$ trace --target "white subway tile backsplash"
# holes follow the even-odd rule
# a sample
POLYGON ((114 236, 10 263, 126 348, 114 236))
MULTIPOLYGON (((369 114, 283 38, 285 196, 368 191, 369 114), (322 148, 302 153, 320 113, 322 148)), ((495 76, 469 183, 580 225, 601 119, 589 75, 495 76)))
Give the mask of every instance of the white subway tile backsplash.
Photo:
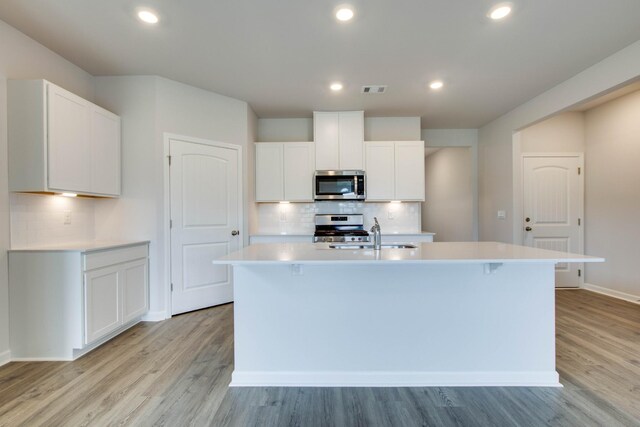
POLYGON ((70 198, 59 196, 13 193, 10 196, 10 214, 11 248, 20 248, 36 246, 57 244, 63 242, 87 241, 94 239, 94 200, 85 198, 70 198), (65 224, 65 217, 69 211, 71 220, 69 224, 65 224))
POLYGON ((416 233, 421 231, 421 203, 375 203, 353 202, 317 202, 315 203, 292 203, 288 204, 270 203, 258 203, 258 233, 289 234, 314 234, 314 218, 316 214, 363 214, 366 229, 373 223, 373 218, 377 217, 385 233, 416 233))

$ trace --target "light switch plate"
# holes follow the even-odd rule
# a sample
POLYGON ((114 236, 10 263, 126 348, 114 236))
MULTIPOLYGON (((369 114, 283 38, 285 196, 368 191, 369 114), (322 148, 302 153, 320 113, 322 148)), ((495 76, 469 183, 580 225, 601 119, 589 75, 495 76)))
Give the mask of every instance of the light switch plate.
POLYGON ((506 219, 506 211, 504 210, 498 210, 497 213, 497 218, 502 220, 506 219))
POLYGON ((70 210, 66 210, 65 212, 64 210, 64 225, 70 225, 71 223, 71 212, 70 210))

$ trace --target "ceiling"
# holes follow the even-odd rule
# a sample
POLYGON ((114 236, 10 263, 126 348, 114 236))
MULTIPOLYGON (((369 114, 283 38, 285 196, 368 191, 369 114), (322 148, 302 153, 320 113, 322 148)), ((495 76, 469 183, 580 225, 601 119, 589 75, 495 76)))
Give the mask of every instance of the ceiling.
POLYGON ((158 75, 249 102, 259 117, 310 117, 313 110, 365 110, 368 116, 421 116, 423 128, 477 128, 623 48, 640 39, 640 0, 514 0, 514 13, 503 21, 493 22, 485 16, 494 2, 487 0, 352 0, 357 15, 349 24, 336 21, 332 13, 341 0, 193 0, 187 1, 165 0, 1 0, 0 18, 94 75, 158 75), (153 28, 138 22, 133 13, 141 5, 157 10, 162 22, 153 28), (386 94, 362 95, 359 88, 367 83, 389 85, 386 94), (439 91, 430 91, 427 86, 432 79, 442 79, 446 86, 439 91), (329 83, 338 80, 345 84, 342 93, 331 93, 329 83))

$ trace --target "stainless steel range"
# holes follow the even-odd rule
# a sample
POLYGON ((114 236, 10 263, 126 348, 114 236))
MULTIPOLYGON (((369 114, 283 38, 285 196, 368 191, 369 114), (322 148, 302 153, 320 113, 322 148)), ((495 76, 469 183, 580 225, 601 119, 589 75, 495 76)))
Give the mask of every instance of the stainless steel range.
POLYGON ((319 214, 315 216, 315 225, 314 242, 370 242, 369 234, 364 228, 364 220, 362 214, 350 214, 346 215, 338 214, 319 214))

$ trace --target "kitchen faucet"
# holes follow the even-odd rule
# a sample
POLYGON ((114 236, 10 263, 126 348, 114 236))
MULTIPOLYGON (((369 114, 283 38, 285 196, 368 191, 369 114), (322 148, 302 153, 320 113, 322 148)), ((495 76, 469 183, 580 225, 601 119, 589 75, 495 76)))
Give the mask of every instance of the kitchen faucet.
POLYGON ((381 250, 381 228, 379 223, 377 219, 377 217, 374 217, 375 224, 372 226, 371 231, 373 234, 373 242, 374 250, 381 250))

